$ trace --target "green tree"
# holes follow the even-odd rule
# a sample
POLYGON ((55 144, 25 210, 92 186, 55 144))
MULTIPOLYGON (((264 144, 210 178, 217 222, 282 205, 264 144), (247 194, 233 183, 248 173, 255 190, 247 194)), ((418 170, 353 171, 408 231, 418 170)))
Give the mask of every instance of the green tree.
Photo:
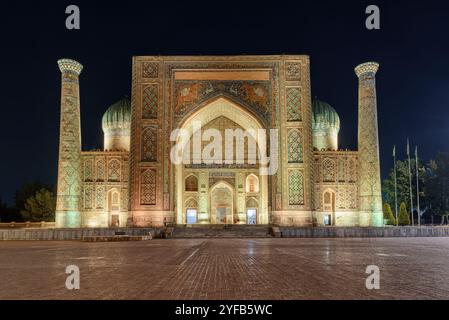
MULTIPOLYGON (((397 174, 397 202, 406 204, 406 208, 410 211, 410 191, 409 172, 408 159, 404 160, 397 160, 396 164, 397 174)), ((385 200, 391 207, 395 208, 395 196, 394 173, 394 166, 390 170, 389 176, 383 182, 382 190, 384 195, 385 200)), ((419 160, 418 164, 419 170, 420 198, 421 205, 425 203, 425 193, 422 191, 426 182, 427 174, 424 166, 419 160)), ((415 160, 411 159, 412 190, 412 195, 415 206, 416 204, 416 169, 415 160)))
POLYGON ((428 200, 429 211, 434 214, 441 216, 441 223, 443 224, 445 220, 448 221, 449 215, 449 153, 439 153, 434 160, 430 160, 427 171, 428 178, 425 187, 425 193, 428 200))
POLYGON ((28 199, 33 196, 39 191, 42 189, 52 190, 52 187, 50 186, 37 181, 33 181, 29 182, 26 182, 26 183, 22 185, 20 189, 16 191, 15 196, 15 206, 18 212, 20 213, 25 210, 26 210, 25 206, 27 202, 28 199))
POLYGON ((400 211, 398 217, 398 224, 401 226, 410 225, 410 216, 407 210, 406 206, 404 202, 403 201, 400 205, 400 211))
POLYGON ((396 225, 396 221, 391 209, 390 205, 388 203, 384 203, 383 208, 384 220, 387 220, 387 225, 396 225))
POLYGON ((39 222, 40 221, 54 221, 55 217, 56 198, 53 193, 47 189, 43 188, 38 191, 32 196, 27 199, 25 205, 25 209, 21 211, 23 218, 27 221, 39 222))

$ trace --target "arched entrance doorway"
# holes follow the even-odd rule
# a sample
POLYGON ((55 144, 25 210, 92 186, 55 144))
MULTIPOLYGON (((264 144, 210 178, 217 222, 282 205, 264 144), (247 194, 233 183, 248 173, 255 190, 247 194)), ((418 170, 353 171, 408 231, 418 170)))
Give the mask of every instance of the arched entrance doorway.
MULTIPOLYGON (((238 164, 234 166, 213 163, 213 164, 202 163, 196 166, 186 165, 184 153, 183 163, 174 163, 174 180, 176 220, 178 224, 187 224, 187 209, 185 199, 196 195, 198 204, 197 213, 198 223, 242 223, 246 215, 245 206, 245 179, 248 174, 255 171, 262 166, 258 163, 251 167, 238 164), (197 177, 197 184, 191 182, 189 177, 193 172, 197 177), (194 191, 191 186, 197 185, 198 189, 194 191), (224 183, 221 188, 217 188, 218 183, 224 183), (233 216, 241 216, 240 221, 233 216)), ((179 127, 182 136, 177 136, 175 142, 177 146, 185 146, 182 141, 194 144, 195 134, 201 131, 197 127, 199 122, 202 128, 214 122, 221 123, 231 122, 243 130, 250 138, 257 140, 257 131, 264 128, 262 123, 251 113, 243 107, 225 97, 219 97, 203 106, 184 120, 179 127), (220 118, 224 120, 215 121, 220 118)), ((268 177, 260 175, 258 179, 254 174, 253 186, 258 185, 259 190, 249 189, 250 193, 258 192, 259 204, 256 223, 268 224, 268 177)), ((197 155, 202 155, 202 148, 190 149, 190 147, 184 147, 182 151, 190 150, 189 159, 197 159, 197 155)), ((222 151, 224 156, 228 149, 226 144, 222 151)), ((224 128, 213 128, 217 132, 224 128)))
POLYGON ((186 206, 185 204, 186 210, 186 223, 189 224, 194 224, 198 223, 198 216, 197 218, 198 212, 198 208, 197 201, 193 198, 191 198, 186 201, 186 206))
POLYGON ((120 225, 120 193, 117 189, 113 189, 108 192, 108 206, 109 226, 112 227, 119 227, 120 225))
POLYGON ((335 225, 335 205, 336 199, 334 190, 328 189, 323 193, 323 209, 324 213, 323 218, 323 224, 326 226, 330 226, 335 225))
POLYGON ((257 224, 257 218, 258 206, 259 206, 257 201, 253 198, 249 198, 246 204, 247 225, 248 224, 252 225, 253 224, 257 224))
POLYGON ((219 182, 211 188, 210 194, 211 212, 211 224, 230 224, 234 223, 234 207, 233 203, 234 193, 233 187, 224 182, 219 182))

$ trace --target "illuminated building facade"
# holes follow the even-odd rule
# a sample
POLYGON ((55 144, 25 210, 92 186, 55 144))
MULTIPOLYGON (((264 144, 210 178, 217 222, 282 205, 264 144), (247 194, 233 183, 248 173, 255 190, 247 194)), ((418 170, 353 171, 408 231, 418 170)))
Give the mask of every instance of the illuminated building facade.
POLYGON ((56 221, 58 227, 160 226, 167 223, 184 224, 272 224, 296 226, 382 226, 375 76, 378 64, 370 62, 355 68, 359 81, 359 151, 343 151, 338 149, 339 115, 328 103, 311 100, 309 57, 302 55, 275 55, 270 56, 138 56, 133 58, 131 100, 124 99, 111 106, 103 116, 104 151, 81 151, 79 80, 82 67, 77 61, 63 59, 58 62, 62 75, 61 122, 56 221), (206 152, 214 159, 219 155, 217 148, 210 152, 208 142, 216 139, 215 134, 225 138, 227 130, 249 133, 239 147, 224 140, 219 142, 222 152, 234 155, 230 162, 209 161, 203 157, 206 152), (193 161, 172 162, 173 148, 180 140, 172 133, 182 129, 193 142, 182 149, 182 157, 193 161), (260 157, 253 161, 249 154, 253 146, 258 153, 270 155, 270 163, 263 162, 260 157), (250 133, 267 131, 268 147, 264 145, 250 133), (275 172, 263 173, 274 161, 277 165, 275 172), (201 136, 201 132, 213 133, 214 138, 201 136), (198 134, 199 145, 194 146, 198 134), (201 130, 196 127, 200 122, 201 130))

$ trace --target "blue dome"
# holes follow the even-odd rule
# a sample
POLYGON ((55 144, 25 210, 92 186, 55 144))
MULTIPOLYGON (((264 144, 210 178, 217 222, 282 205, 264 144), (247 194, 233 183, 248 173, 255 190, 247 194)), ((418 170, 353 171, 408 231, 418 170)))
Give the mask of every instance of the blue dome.
POLYGON ((103 130, 108 129, 124 129, 130 127, 131 119, 131 103, 128 98, 124 98, 110 106, 104 114, 102 120, 102 124, 103 130))
POLYGON ((338 114, 335 109, 325 102, 318 100, 314 100, 312 104, 312 128, 316 130, 323 129, 321 130, 330 129, 335 129, 339 130, 340 126, 340 120, 338 114))

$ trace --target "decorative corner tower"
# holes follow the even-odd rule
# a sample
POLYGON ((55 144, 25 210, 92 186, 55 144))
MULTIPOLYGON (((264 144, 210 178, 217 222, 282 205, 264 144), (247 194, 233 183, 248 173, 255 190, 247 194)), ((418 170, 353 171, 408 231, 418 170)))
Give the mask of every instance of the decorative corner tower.
POLYGON ((355 72, 359 80, 358 117, 358 139, 359 161, 359 226, 383 226, 383 221, 380 171, 378 132, 377 105, 375 76, 380 64, 374 62, 367 62, 356 66, 355 72))
POLYGON ((59 155, 58 168, 57 196, 56 213, 56 228, 62 228, 67 227, 72 228, 81 227, 81 196, 82 188, 81 165, 81 140, 80 117, 79 86, 79 76, 82 70, 83 66, 76 61, 69 59, 62 59, 57 62, 62 73, 61 90, 61 104, 60 127, 59 155))

